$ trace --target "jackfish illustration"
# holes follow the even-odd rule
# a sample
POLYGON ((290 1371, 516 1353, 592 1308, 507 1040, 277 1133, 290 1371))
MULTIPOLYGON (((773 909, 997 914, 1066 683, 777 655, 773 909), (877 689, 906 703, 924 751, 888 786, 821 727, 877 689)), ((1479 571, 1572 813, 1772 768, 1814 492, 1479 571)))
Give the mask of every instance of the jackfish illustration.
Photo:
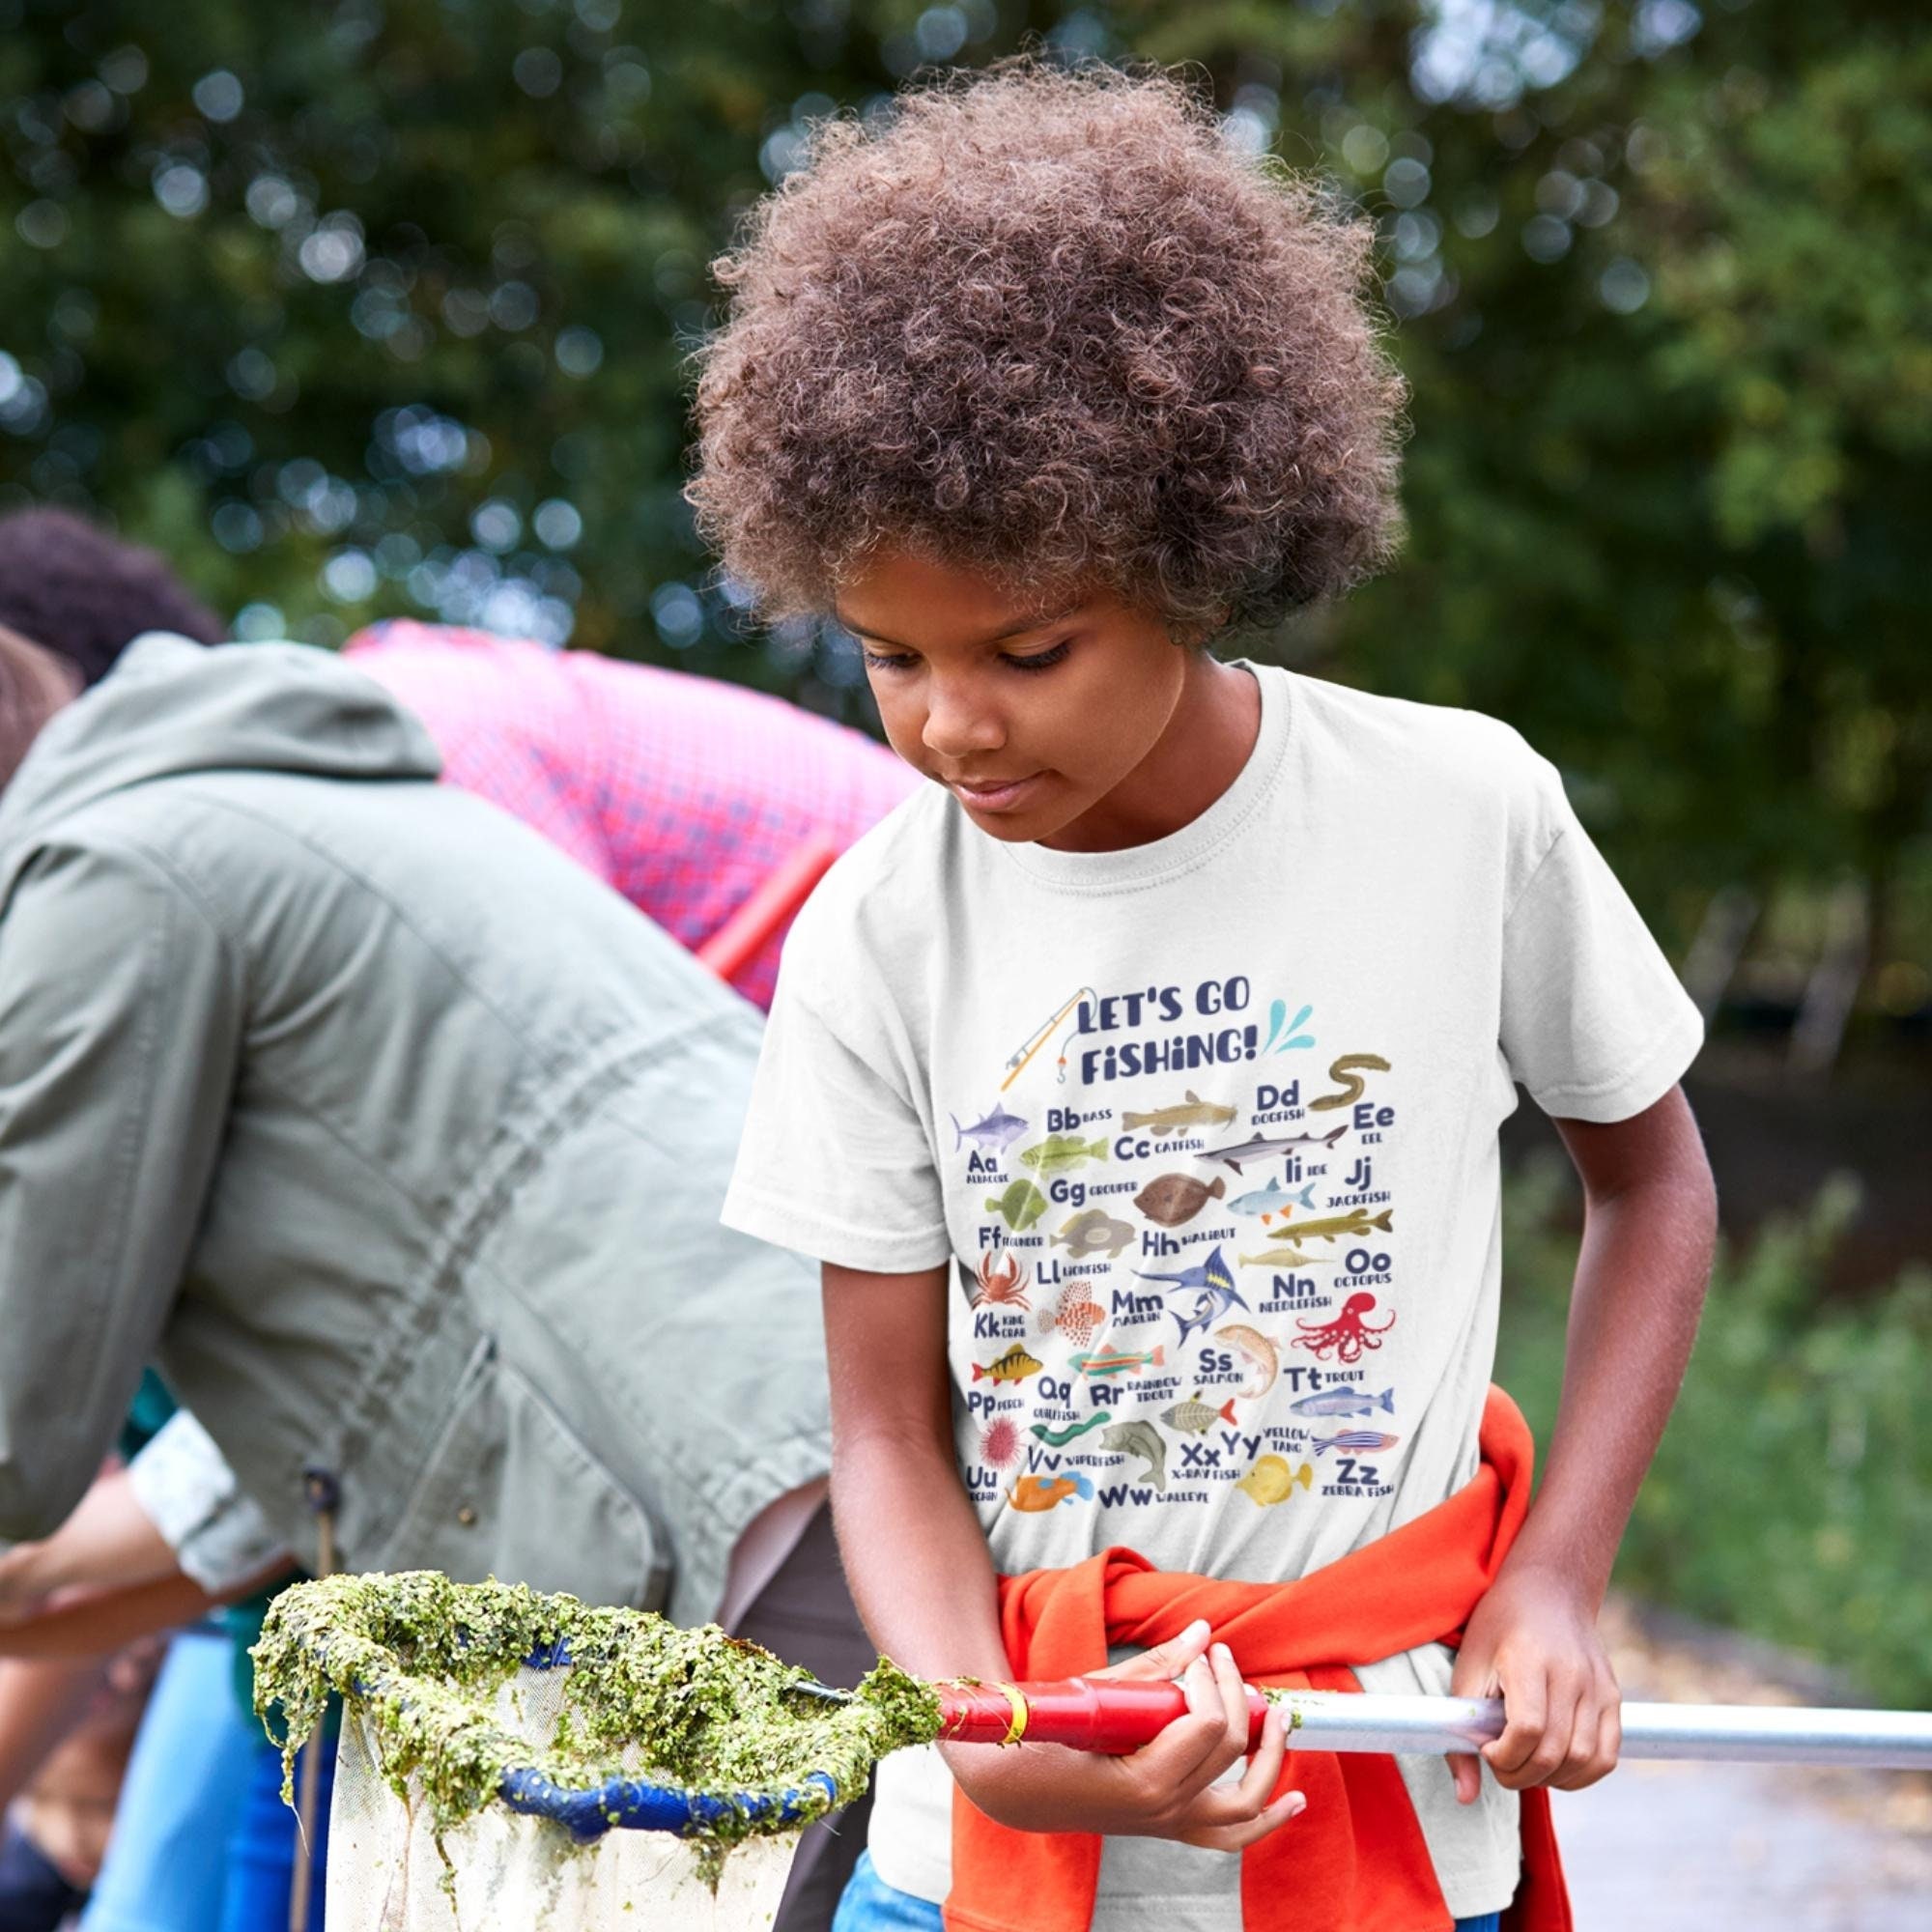
POLYGON ((950 1115, 955 1129, 955 1152, 970 1140, 984 1153, 1002 1153, 1028 1126, 1027 1121, 997 1107, 978 1123, 963 1127, 955 1115, 950 1115))
POLYGON ((974 1364, 972 1380, 988 1379, 998 1383, 1018 1382, 1041 1371, 1043 1364, 1028 1352, 1022 1346, 1015 1344, 989 1365, 974 1364))
POLYGON ((1042 1311, 1037 1320, 1042 1331, 1057 1332, 1077 1348, 1086 1348, 1101 1331, 1107 1321, 1106 1311, 1090 1297, 1084 1284, 1076 1282, 1062 1292, 1055 1309, 1042 1311))
POLYGON ((1302 1134, 1273 1137, 1257 1135, 1241 1143, 1205 1151, 1198 1157, 1204 1160, 1219 1160, 1238 1174, 1243 1173, 1245 1163, 1258 1164, 1306 1147, 1331 1147, 1349 1131, 1349 1124, 1345 1122, 1326 1135, 1302 1134))
POLYGON ((1195 1217, 1209 1199, 1220 1199, 1225 1193, 1225 1182, 1218 1177, 1210 1185, 1194 1177, 1171 1172, 1149 1183, 1134 1197, 1134 1204, 1147 1218, 1166 1227, 1179 1227, 1195 1217))
POLYGON ((1251 1400, 1265 1394, 1279 1377, 1279 1350, 1275 1340, 1248 1324, 1231 1323, 1214 1331, 1216 1339, 1226 1343, 1254 1371, 1255 1380, 1237 1391, 1239 1398, 1251 1400))
POLYGON ((1020 1233, 1031 1229, 1046 1209, 1046 1198, 1031 1180, 1015 1178, 998 1197, 988 1197, 985 1203, 985 1212, 999 1214, 1013 1232, 1020 1233))
POLYGON ((1098 1380, 1151 1366, 1157 1368, 1164 1366, 1164 1348, 1157 1344, 1151 1351, 1132 1352, 1110 1349, 1074 1354, 1067 1365, 1072 1372, 1098 1380))
POLYGON ((1143 1459, 1150 1465, 1141 1480, 1150 1482, 1155 1490, 1164 1492, 1166 1472, 1166 1443, 1154 1424, 1144 1417, 1113 1425, 1099 1436, 1100 1445, 1108 1450, 1143 1459))
POLYGON ((1353 1105, 1366 1092, 1366 1082, 1360 1078, 1360 1071, 1391 1071, 1390 1063, 1379 1055, 1365 1053, 1341 1056, 1329 1066, 1329 1077, 1342 1083, 1342 1091, 1312 1099, 1309 1103, 1310 1112, 1328 1111, 1353 1105))
POLYGON ((1092 1430, 1109 1425, 1113 1419, 1111 1411, 1101 1409, 1081 1421, 1062 1428, 1051 1429, 1042 1424, 1031 1424, 1031 1433, 1048 1447, 1061 1448, 1092 1430))
POLYGON ((1293 1412, 1308 1416, 1336 1417, 1373 1414, 1378 1407, 1390 1414, 1394 1412, 1392 1386, 1377 1396, 1362 1388, 1333 1388, 1302 1398, 1289 1405, 1293 1412))
POLYGON ((1103 1252, 1112 1260, 1136 1239, 1135 1230, 1130 1224, 1111 1216, 1097 1207, 1088 1208, 1065 1222, 1051 1239, 1050 1246, 1067 1245, 1074 1259, 1085 1259, 1103 1252))
POLYGON ((1236 1108, 1204 1101, 1190 1089, 1186 1091, 1184 1104, 1167 1106, 1144 1113, 1125 1113, 1121 1123, 1123 1130, 1132 1131, 1145 1128, 1158 1138, 1185 1128, 1230 1125, 1236 1117, 1236 1108))
POLYGON ((1287 1500, 1297 1484, 1306 1492, 1312 1490, 1313 1468, 1305 1460, 1295 1470, 1280 1456, 1270 1454, 1259 1457, 1251 1469, 1234 1486, 1245 1492, 1260 1506, 1272 1506, 1287 1500))
POLYGON ((1287 1189, 1271 1178, 1266 1187, 1247 1192, 1228 1202, 1231 1211, 1240 1214, 1260 1216, 1264 1223, 1277 1214, 1287 1215, 1293 1208, 1298 1207, 1305 1210, 1313 1210, 1316 1182, 1312 1181, 1298 1191, 1287 1189))
MULTIPOLYGON (((1274 1231, 1300 1244, 1315 1239, 1333 1241, 1342 1237, 1357 1237, 1374 1231, 1392 1232, 1392 1208, 1386 1208, 1372 1216, 1366 1208, 1357 1207, 1343 1213, 1310 1220, 1296 1220, 1288 1227, 1274 1231)), ((1245 1264, 1249 1258, 1241 1257, 1245 1264)))
POLYGON ((1076 1499, 1091 1499, 1094 1493, 1092 1481, 1078 1471, 1068 1471, 1051 1477, 1036 1474, 1019 1477, 1009 1492, 1009 1500, 1015 1509, 1030 1513, 1049 1511, 1062 1502, 1076 1499))
POLYGON ((1023 1164, 1038 1173, 1050 1175, 1073 1170, 1086 1160, 1106 1161, 1110 1146, 1105 1136, 1096 1137, 1092 1143, 1084 1142, 1075 1134, 1057 1133, 1022 1151, 1019 1157, 1023 1164))
POLYGON ((1219 1420, 1233 1427, 1236 1422, 1233 1397, 1218 1407, 1205 1401, 1198 1390, 1191 1399, 1177 1404, 1164 1411, 1160 1419, 1173 1429, 1187 1435, 1204 1435, 1219 1420))

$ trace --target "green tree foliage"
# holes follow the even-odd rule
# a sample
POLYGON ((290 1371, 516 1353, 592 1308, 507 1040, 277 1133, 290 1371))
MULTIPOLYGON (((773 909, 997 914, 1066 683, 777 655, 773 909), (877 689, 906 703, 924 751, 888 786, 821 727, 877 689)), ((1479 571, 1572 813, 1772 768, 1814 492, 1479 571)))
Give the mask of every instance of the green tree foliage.
POLYGON ((267 9, 228 0, 0 0, 0 501, 70 500, 161 545, 248 629, 288 627, 326 641, 377 612, 442 614, 747 679, 859 718, 865 701, 844 641, 805 627, 751 639, 695 542, 681 502, 687 352, 710 315, 705 265, 749 201, 786 171, 813 116, 875 105, 913 68, 995 58, 1032 33, 1071 53, 1199 62, 1236 139, 1322 173, 1377 220, 1395 343, 1414 386, 1406 556, 1378 584, 1265 646, 1336 677, 1504 715, 1564 765, 1581 808, 1653 918, 1680 943, 1713 887, 1861 873, 1881 891, 1926 853, 1932 703, 1921 668, 1926 593, 1909 519, 1932 495, 1932 51, 1911 8, 1818 12, 1790 0, 1125 0, 1078 8, 1006 0, 724 0, 674 10, 632 0, 346 0, 267 9))

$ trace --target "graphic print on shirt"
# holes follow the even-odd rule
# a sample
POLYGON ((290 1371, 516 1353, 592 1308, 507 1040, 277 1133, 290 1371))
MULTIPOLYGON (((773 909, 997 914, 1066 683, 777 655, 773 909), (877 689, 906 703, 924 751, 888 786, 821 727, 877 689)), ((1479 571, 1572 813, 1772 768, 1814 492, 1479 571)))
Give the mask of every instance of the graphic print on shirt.
POLYGON ((959 1094, 947 1187, 969 1204, 980 1251, 958 1264, 973 1350, 965 1401, 980 1450, 963 1470, 969 1493, 983 1512, 1161 1506, 1302 1510, 1393 1493, 1403 1395, 1385 1375, 1371 1387, 1375 1354, 1401 1318, 1395 1291, 1395 1204, 1385 1183, 1397 1121, 1391 1060, 1361 1038, 1331 1040, 1311 1004, 1272 998, 1265 1027, 1253 1017, 1249 980, 1237 978, 1103 996, 1088 985, 1054 1007, 981 1093, 959 1094))

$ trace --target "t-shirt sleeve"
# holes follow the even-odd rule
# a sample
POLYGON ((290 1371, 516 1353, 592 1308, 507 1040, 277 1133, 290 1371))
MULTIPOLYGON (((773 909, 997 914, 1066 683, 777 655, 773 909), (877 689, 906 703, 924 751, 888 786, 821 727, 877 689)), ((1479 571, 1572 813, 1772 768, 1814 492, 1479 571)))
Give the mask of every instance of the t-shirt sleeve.
POLYGON ((1505 920, 1502 965, 1500 1044, 1511 1073, 1549 1116, 1602 1122, 1629 1120, 1663 1096, 1688 1068, 1703 1042, 1702 1019, 1638 913, 1571 809, 1554 769, 1541 760, 1533 833, 1538 855, 1505 920))
POLYGON ((909 1272, 944 1264, 952 1252, 931 1142, 908 1076, 880 1020, 884 1000, 863 996, 849 981, 855 968, 849 948, 836 982, 823 969, 827 958, 822 923, 801 921, 788 937, 736 1162, 721 1217, 732 1229, 823 1261, 876 1273, 909 1272))

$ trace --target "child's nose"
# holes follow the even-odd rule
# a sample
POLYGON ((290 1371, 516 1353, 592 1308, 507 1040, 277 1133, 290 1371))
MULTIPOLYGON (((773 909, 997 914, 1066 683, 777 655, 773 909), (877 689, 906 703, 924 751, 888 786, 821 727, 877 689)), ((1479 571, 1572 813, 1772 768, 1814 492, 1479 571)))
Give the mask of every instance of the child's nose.
POLYGON ((929 682, 927 709, 921 739, 936 757, 958 763, 1004 746, 1006 734, 1004 724, 996 710, 969 689, 946 688, 936 678, 929 682))

